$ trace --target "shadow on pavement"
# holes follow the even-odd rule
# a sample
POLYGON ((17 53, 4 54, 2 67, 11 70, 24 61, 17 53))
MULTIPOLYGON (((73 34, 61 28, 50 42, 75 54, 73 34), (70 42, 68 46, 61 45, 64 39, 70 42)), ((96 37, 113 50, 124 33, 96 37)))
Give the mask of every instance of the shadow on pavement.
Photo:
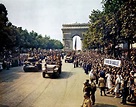
POLYGON ((104 104, 96 103, 93 107, 118 107, 114 105, 104 104))
MULTIPOLYGON (((118 106, 107 104, 103 104, 97 103, 92 107, 120 107, 118 106)), ((128 103, 123 106, 128 107, 134 107, 135 106, 136 107, 136 104, 132 103, 128 103)))
POLYGON ((4 77, 0 76, 0 83, 5 82, 10 82, 14 81, 14 80, 19 78, 20 76, 20 74, 19 74, 13 73, 15 74, 7 75, 7 77, 3 76, 4 77))
POLYGON ((72 72, 62 71, 62 73, 60 75, 59 79, 66 79, 71 77, 74 73, 72 72))
POLYGON ((0 107, 8 107, 10 106, 0 104, 0 107))
POLYGON ((136 103, 127 103, 126 105, 134 107, 132 106, 135 106, 136 107, 136 103))
POLYGON ((19 78, 20 76, 20 72, 22 72, 22 71, 21 67, 14 67, 12 68, 8 69, 10 70, 2 70, 0 73, 0 83, 5 82, 10 82, 14 81, 14 80, 19 78))
POLYGON ((51 76, 46 75, 45 79, 46 78, 57 79, 66 79, 70 77, 75 73, 72 72, 62 71, 60 75, 58 76, 55 75, 51 76))

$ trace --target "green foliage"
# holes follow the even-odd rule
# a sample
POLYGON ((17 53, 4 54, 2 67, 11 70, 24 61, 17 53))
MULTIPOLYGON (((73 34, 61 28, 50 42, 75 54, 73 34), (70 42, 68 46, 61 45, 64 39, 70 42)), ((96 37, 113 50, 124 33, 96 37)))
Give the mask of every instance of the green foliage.
POLYGON ((45 35, 44 38, 40 33, 40 35, 37 33, 33 31, 30 32, 30 33, 26 30, 22 30, 22 28, 18 28, 19 33, 20 31, 20 35, 18 35, 18 38, 19 44, 18 44, 20 48, 34 48, 39 49, 37 48, 46 49, 62 49, 63 47, 62 43, 60 41, 52 39, 50 39, 50 37, 45 35))
POLYGON ((86 33, 84 39, 83 44, 85 48, 92 48, 93 46, 93 48, 97 47, 101 44, 103 43, 102 39, 99 38, 102 38, 103 35, 102 34, 104 27, 104 19, 103 21, 104 14, 103 16, 104 13, 98 10, 95 11, 94 9, 89 17, 90 19, 90 24, 88 32, 86 33))
POLYGON ((136 36, 135 38, 136 32, 136 13, 135 15, 136 9, 136 0, 129 0, 129 2, 127 2, 120 8, 119 13, 120 11, 120 15, 119 19, 120 19, 122 23, 122 27, 121 32, 123 38, 125 39, 129 39, 131 43, 132 43, 136 42, 136 36))
POLYGON ((120 9, 121 5, 125 3, 125 2, 129 0, 102 0, 104 12, 107 13, 115 13, 120 9))
POLYGON ((89 49, 90 48, 98 48, 101 46, 106 46, 109 50, 114 51, 115 51, 115 46, 123 42, 127 42, 128 44, 129 45, 136 42, 136 20, 135 16, 136 8, 136 0, 102 0, 103 6, 103 11, 95 10, 94 9, 89 17, 91 19, 89 20, 90 22, 89 30, 86 32, 83 43, 84 47, 89 49))
POLYGON ((0 52, 4 51, 6 49, 10 49, 8 50, 12 49, 12 48, 15 44, 16 39, 14 27, 12 25, 8 20, 7 16, 8 14, 6 8, 3 4, 0 4, 0 52))

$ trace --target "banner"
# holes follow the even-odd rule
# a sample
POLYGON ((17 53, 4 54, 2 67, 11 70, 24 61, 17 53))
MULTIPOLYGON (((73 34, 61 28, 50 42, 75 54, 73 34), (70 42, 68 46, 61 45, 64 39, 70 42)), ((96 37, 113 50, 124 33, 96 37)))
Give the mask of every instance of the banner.
POLYGON ((107 65, 118 67, 122 66, 121 65, 121 60, 108 59, 104 59, 104 64, 107 65))

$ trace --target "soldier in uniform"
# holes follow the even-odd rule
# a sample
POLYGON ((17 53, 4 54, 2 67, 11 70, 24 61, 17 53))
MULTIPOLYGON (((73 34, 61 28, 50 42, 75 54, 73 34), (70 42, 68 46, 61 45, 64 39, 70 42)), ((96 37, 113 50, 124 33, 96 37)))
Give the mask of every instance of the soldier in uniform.
POLYGON ((106 96, 105 91, 105 79, 102 77, 100 77, 98 81, 98 85, 100 89, 100 93, 102 97, 102 93, 103 91, 105 96, 106 96))

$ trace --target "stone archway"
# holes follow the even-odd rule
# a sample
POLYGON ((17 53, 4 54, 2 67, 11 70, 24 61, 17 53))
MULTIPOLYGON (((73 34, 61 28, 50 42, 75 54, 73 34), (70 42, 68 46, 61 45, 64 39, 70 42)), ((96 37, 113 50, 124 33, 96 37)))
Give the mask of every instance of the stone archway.
POLYGON ((72 50, 73 50, 73 37, 77 35, 81 38, 81 44, 83 39, 84 39, 84 36, 83 36, 86 31, 88 30, 89 26, 89 24, 87 23, 75 23, 73 24, 65 24, 61 25, 63 26, 62 30, 63 36, 64 50, 69 50, 67 51, 72 50))

